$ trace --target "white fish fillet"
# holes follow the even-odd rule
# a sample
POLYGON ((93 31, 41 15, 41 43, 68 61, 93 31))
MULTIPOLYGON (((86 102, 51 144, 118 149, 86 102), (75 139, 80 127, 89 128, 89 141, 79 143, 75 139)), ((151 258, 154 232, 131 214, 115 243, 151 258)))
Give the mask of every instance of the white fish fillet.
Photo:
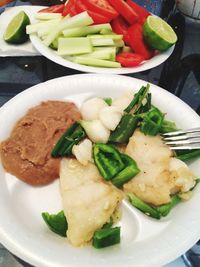
POLYGON ((140 168, 141 172, 130 181, 124 185, 124 191, 129 193, 131 192, 136 194, 140 198, 146 202, 151 203, 149 204, 159 205, 167 203, 170 201, 170 194, 181 190, 184 191, 184 188, 190 189, 194 183, 194 177, 188 167, 182 162, 177 160, 172 157, 172 153, 169 147, 163 143, 160 136, 147 136, 142 133, 138 130, 136 130, 130 140, 125 151, 125 153, 132 157, 136 161, 139 168, 140 168), (180 162, 182 163, 180 170, 180 162), (184 177, 184 179, 181 179, 181 176, 184 177), (181 180, 180 184, 177 182, 181 180))
POLYGON ((72 245, 77 246, 83 245, 91 240, 95 230, 100 229, 110 218, 110 217, 115 210, 118 204, 122 199, 122 193, 111 185, 104 182, 101 177, 95 165, 90 163, 86 166, 84 166, 75 159, 63 159, 61 163, 60 174, 60 179, 61 191, 63 202, 64 212, 68 222, 67 236, 72 245))

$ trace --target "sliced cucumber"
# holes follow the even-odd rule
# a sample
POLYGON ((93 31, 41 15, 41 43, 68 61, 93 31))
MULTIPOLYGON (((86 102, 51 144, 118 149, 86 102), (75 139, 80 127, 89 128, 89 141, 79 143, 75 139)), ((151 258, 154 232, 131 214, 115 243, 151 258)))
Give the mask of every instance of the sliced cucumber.
POLYGON ((52 20, 52 24, 41 27, 38 28, 37 33, 39 37, 41 37, 47 35, 52 31, 52 27, 57 27, 61 20, 62 19, 54 19, 56 20, 52 20))
POLYGON ((94 58, 98 59, 111 60, 112 56, 112 53, 110 51, 106 50, 102 50, 104 49, 101 50, 92 52, 92 53, 81 55, 82 56, 87 57, 94 58))
POLYGON ((125 45, 123 40, 114 40, 114 45, 117 47, 124 47, 124 45, 125 45))
POLYGON ((59 38, 58 41, 58 55, 64 56, 62 55, 77 55, 85 53, 91 53, 92 51, 92 46, 89 38, 79 37, 81 38, 76 37, 78 38, 59 38))
POLYGON ((63 30, 63 35, 66 37, 78 37, 87 36, 89 34, 93 34, 98 33, 103 29, 111 31, 112 29, 110 25, 111 24, 102 24, 98 25, 94 25, 90 26, 80 27, 69 29, 63 30))
POLYGON ((61 20, 62 16, 60 13, 44 13, 42 12, 40 13, 41 12, 35 14, 35 19, 42 20, 51 20, 60 18, 61 20))
POLYGON ((28 25, 26 28, 26 33, 29 34, 35 33, 40 29, 44 27, 50 27, 54 25, 55 21, 60 20, 62 19, 55 19, 57 20, 52 20, 39 22, 34 24, 28 25))
POLYGON ((87 38, 90 39, 93 46, 110 46, 114 45, 114 43, 113 39, 109 38, 92 38, 91 36, 87 38))
POLYGON ((96 39, 107 39, 118 40, 122 40, 123 36, 124 35, 110 34, 105 35, 95 34, 97 35, 92 35, 88 36, 89 38, 96 39))
POLYGON ((127 46, 123 46, 122 51, 123 52, 131 52, 132 51, 131 47, 127 46))
POLYGON ((100 67, 115 68, 119 68, 121 67, 120 63, 106 60, 92 58, 84 56, 77 56, 76 58, 75 56, 73 61, 76 63, 90 66, 100 67))

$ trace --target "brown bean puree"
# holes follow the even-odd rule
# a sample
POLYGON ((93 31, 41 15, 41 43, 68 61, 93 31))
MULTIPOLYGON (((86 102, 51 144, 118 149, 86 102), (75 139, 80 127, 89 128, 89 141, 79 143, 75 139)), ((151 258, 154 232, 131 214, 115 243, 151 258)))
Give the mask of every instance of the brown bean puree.
POLYGON ((73 103, 61 101, 46 101, 37 106, 30 109, 28 111, 16 124, 9 138, 1 143, 0 148, 0 154, 3 166, 8 172, 29 184, 34 185, 41 185, 48 184, 59 176, 59 169, 60 159, 51 158, 51 152, 53 147, 64 132, 72 123, 80 119, 80 113, 77 107, 73 103))

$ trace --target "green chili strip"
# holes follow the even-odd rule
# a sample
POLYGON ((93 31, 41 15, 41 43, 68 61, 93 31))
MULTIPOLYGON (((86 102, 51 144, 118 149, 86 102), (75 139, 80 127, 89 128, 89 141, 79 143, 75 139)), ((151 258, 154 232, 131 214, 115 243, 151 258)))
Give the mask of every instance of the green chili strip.
POLYGON ((197 158, 200 157, 200 149, 196 149, 198 150, 186 150, 179 152, 178 150, 176 153, 176 157, 181 160, 184 161, 192 160, 197 158))
POLYGON ((53 156, 51 157, 67 156, 71 154, 72 152, 72 147, 85 137, 86 135, 84 130, 78 122, 76 122, 69 128, 68 128, 58 141, 53 150, 51 154, 53 156))
POLYGON ((135 107, 134 114, 141 106, 143 101, 147 95, 149 90, 150 85, 148 83, 147 86, 142 86, 139 91, 135 94, 133 99, 126 109, 123 111, 128 113, 131 112, 135 107))
POLYGON ((128 194, 129 200, 132 205, 147 215, 156 219, 160 219, 161 217, 160 213, 154 208, 149 205, 140 199, 135 195, 133 193, 129 193, 131 194, 128 194))
POLYGON ((68 226, 66 218, 63 211, 58 212, 60 213, 54 214, 49 214, 48 212, 44 212, 42 213, 42 217, 49 228, 52 231, 61 236, 66 237, 66 233, 68 226))
POLYGON ((103 225, 102 229, 107 229, 112 227, 113 223, 113 219, 111 216, 109 221, 110 222, 108 222, 103 225))
POLYGON ((172 195, 171 201, 168 203, 155 208, 161 215, 162 216, 167 216, 173 207, 176 206, 180 201, 181 203, 181 199, 178 195, 174 195, 173 197, 172 195))
POLYGON ((93 236, 92 245, 96 248, 98 249, 114 245, 120 243, 120 227, 117 227, 113 228, 109 228, 96 230, 93 236))
POLYGON ((116 128, 111 134, 109 140, 109 141, 117 143, 127 143, 135 130, 137 127, 139 122, 139 118, 138 117, 133 115, 134 114, 125 114, 122 118, 120 122, 116 128))
POLYGON ((157 134, 162 126, 163 118, 164 120, 164 116, 158 109, 154 107, 147 113, 143 116, 143 120, 141 124, 140 130, 146 135, 149 135, 153 136, 157 134))
POLYGON ((125 183, 132 179, 135 176, 140 172, 140 170, 137 165, 135 161, 130 157, 128 155, 122 154, 121 153, 121 158, 124 163, 126 167, 120 172, 112 179, 112 182, 115 186, 120 187, 125 183))
POLYGON ((166 133, 176 131, 178 130, 175 123, 171 121, 165 120, 164 119, 162 125, 160 129, 160 133, 166 133))
POLYGON ((152 107, 151 102, 151 93, 148 93, 146 97, 142 102, 141 106, 139 108, 136 113, 137 114, 145 113, 149 111, 151 108, 152 107), (146 100, 146 103, 144 104, 143 105, 144 100, 146 100))
POLYGON ((98 169, 101 174, 105 179, 106 180, 110 180, 124 168, 125 166, 121 158, 120 153, 114 146, 105 144, 97 143, 99 144, 94 144, 93 149, 93 153, 94 161, 98 169))

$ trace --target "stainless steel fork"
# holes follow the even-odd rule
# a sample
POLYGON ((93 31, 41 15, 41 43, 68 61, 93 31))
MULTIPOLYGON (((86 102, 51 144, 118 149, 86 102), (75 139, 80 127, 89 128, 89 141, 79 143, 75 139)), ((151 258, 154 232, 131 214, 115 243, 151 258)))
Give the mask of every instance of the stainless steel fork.
POLYGON ((185 130, 181 130, 167 133, 161 134, 162 138, 165 143, 165 144, 169 145, 171 149, 175 150, 194 149, 200 149, 200 127, 196 128, 194 128, 185 130))

